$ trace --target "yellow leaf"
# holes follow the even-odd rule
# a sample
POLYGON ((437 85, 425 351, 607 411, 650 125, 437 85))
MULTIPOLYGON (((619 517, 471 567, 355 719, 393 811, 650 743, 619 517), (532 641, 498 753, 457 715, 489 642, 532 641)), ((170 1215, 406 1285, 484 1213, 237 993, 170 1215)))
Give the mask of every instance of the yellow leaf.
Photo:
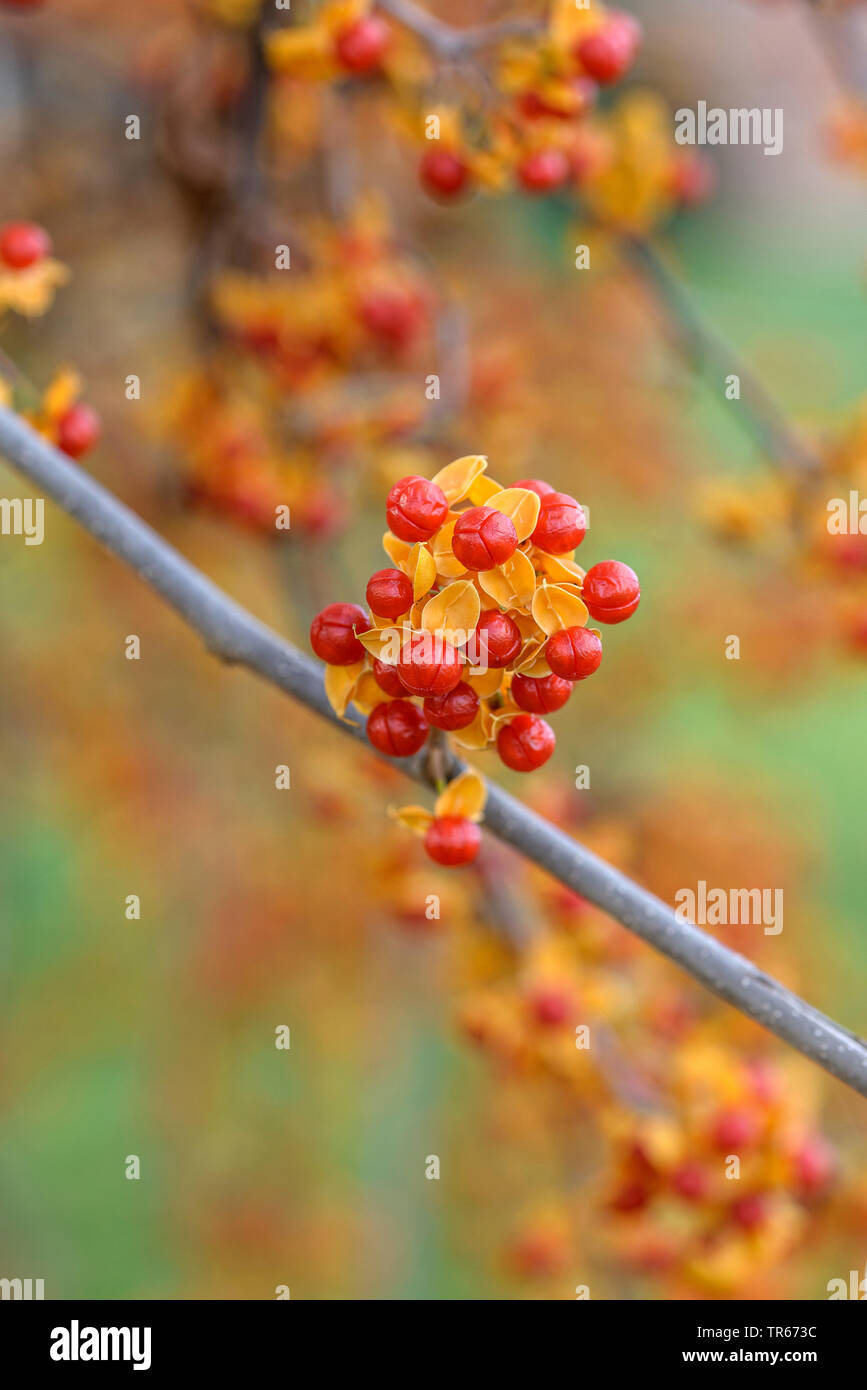
POLYGON ((552 674, 551 669, 542 650, 530 664, 521 668, 521 674, 536 679, 545 677, 552 674))
POLYGON ((430 811, 421 806, 413 805, 397 809, 389 808, 389 816, 407 829, 419 835, 424 835, 434 818, 430 811))
POLYGON ((421 626, 430 633, 455 634, 453 640, 456 645, 463 645, 474 631, 480 615, 481 605, 478 593, 470 580, 456 580, 427 601, 421 616, 421 626))
POLYGON ((525 668, 534 662, 539 653, 544 648, 545 640, 536 636, 528 639, 525 643, 522 650, 514 664, 515 673, 526 674, 525 668))
POLYGON ((487 475, 478 477, 467 494, 468 500, 475 506, 487 505, 489 498, 502 490, 502 485, 487 475))
POLYGON ((535 678, 546 675, 551 674, 544 652, 545 643, 538 639, 532 639, 526 643, 515 666, 516 673, 535 678))
POLYGON ((531 555, 537 566, 547 577, 555 582, 583 582, 585 571, 573 561, 565 556, 553 556, 535 547, 531 555))
POLYGON ((466 497, 473 485, 481 476, 487 468, 487 459, 483 456, 465 456, 447 465, 434 476, 432 482, 441 488, 451 506, 466 497))
POLYGON ((373 628, 357 635, 362 645, 373 657, 391 665, 397 664, 402 646, 409 636, 412 629, 393 625, 382 629, 373 628))
POLYGON ((526 613, 513 610, 512 615, 513 620, 519 628, 522 638, 525 642, 529 640, 540 640, 539 629, 531 613, 526 613))
POLYGON ((536 576, 532 563, 522 551, 516 550, 512 556, 502 564, 479 574, 478 581, 484 592, 503 608, 528 609, 531 605, 536 585, 536 576))
POLYGON ((358 678, 355 689, 351 698, 352 702, 363 714, 368 715, 378 704, 390 701, 394 698, 382 690, 371 670, 364 670, 358 678))
POLYGON ((275 72, 309 77, 325 76, 333 67, 332 41, 326 29, 316 26, 309 26, 296 29, 285 27, 275 31, 266 40, 266 54, 269 67, 275 72))
POLYGON ((452 552, 452 540, 457 516, 443 525, 432 539, 430 543, 438 574, 446 578, 455 578, 466 573, 466 569, 456 558, 452 552))
POLYGON ((387 555, 394 565, 403 571, 408 573, 407 566, 413 548, 410 544, 393 535, 389 530, 383 536, 382 544, 387 555))
POLYGON ((488 698, 500 690, 503 679, 503 669, 490 667, 485 669, 469 666, 463 678, 476 692, 480 699, 488 698))
POLYGON ((62 368, 56 374, 44 395, 42 404, 43 412, 49 419, 54 420, 65 414, 78 399, 81 393, 83 384, 77 372, 70 368, 62 368))
POLYGON ((491 741, 490 734, 492 720, 490 712, 485 704, 481 704, 473 723, 460 731, 452 734, 452 738, 457 745, 474 751, 479 751, 486 748, 491 741))
POLYGON ((9 308, 27 317, 36 317, 45 313, 52 303, 56 289, 68 281, 69 273, 65 266, 52 258, 45 258, 32 265, 20 270, 0 272, 0 308, 9 308))
POLYGON ((452 816, 468 818, 475 821, 481 819, 486 799, 486 787, 482 778, 472 769, 466 769, 445 788, 435 803, 435 812, 438 817, 452 816))
POLYGON ((413 548, 408 558, 406 570, 413 583, 413 593, 414 601, 418 602, 434 585, 437 573, 436 564, 428 548, 423 543, 418 543, 413 548))
POLYGON ((558 631, 568 628, 585 626, 589 615, 588 610, 580 598, 562 588, 544 583, 536 592, 532 604, 532 615, 539 627, 549 636, 558 631))
POLYGON ((322 7, 317 17, 324 27, 332 33, 337 33, 364 17, 370 7, 367 0, 332 0, 329 4, 322 7))
POLYGON ((345 720, 346 709, 352 701, 358 679, 365 664, 360 662, 347 666, 326 666, 324 680, 325 691, 330 704, 339 718, 345 722, 354 723, 354 721, 345 720))
POLYGON ((539 496, 529 489, 517 488, 509 488, 495 494, 487 499, 486 505, 503 513, 511 520, 515 528, 519 543, 529 538, 537 524, 541 503, 539 496))
POLYGON ((501 190, 507 182, 508 166, 502 158, 494 153, 486 151, 479 151, 468 161, 475 181, 484 187, 494 190, 501 190))
POLYGON ((549 28, 549 35, 552 45, 567 52, 573 49, 578 41, 601 27, 604 21, 604 10, 600 4, 589 4, 579 7, 571 3, 565 4, 553 5, 549 28))

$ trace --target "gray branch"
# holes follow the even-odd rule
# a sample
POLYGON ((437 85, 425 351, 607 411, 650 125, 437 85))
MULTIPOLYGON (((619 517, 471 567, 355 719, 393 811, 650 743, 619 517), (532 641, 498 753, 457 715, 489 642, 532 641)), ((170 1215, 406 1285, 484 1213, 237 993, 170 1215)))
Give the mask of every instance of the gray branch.
POLYGON ((425 42, 433 52, 445 59, 455 59, 498 43, 510 37, 528 37, 538 33, 544 28, 544 21, 538 18, 516 17, 457 30, 410 0, 377 0, 377 6, 425 42))
POLYGON ((741 384, 741 409, 734 417, 745 422, 754 438, 778 466, 791 469, 807 480, 822 470, 821 458, 790 426, 786 418, 761 381, 737 355, 724 338, 705 322, 678 278, 646 238, 624 236, 621 243, 629 261, 638 270, 655 293, 679 330, 682 346, 697 372, 713 372, 720 383, 731 373, 737 374, 741 384))
MULTIPOLYGON (((682 967, 691 977, 863 1095, 867 1095, 867 1043, 822 1014, 744 958, 693 925, 681 920, 671 908, 493 784, 489 784, 485 827, 682 967)), ((142 520, 9 410, 0 406, 0 454, 109 550, 133 568, 203 639, 208 649, 221 659, 247 667, 367 746, 363 727, 354 728, 338 721, 325 696, 321 667, 252 616, 217 587, 142 520)), ((424 752, 399 764, 408 775, 425 785, 431 785, 424 752)), ((451 754, 447 774, 453 776, 461 765, 451 754)))

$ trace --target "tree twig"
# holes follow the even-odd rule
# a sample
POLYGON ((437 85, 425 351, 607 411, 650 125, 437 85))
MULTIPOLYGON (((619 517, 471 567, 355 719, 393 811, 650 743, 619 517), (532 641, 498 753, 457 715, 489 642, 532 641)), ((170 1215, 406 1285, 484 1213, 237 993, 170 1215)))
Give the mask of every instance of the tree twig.
POLYGON ((421 39, 439 56, 446 59, 454 59, 490 46, 512 37, 530 37, 544 29, 543 19, 519 16, 461 29, 456 29, 409 0, 377 0, 378 7, 421 39))
POLYGON ((778 466, 796 471, 802 478, 816 477, 822 470, 821 460, 792 428, 785 416, 760 380, 721 336, 705 322, 678 279, 648 240, 640 237, 625 237, 621 240, 628 259, 655 294, 678 328, 684 347, 698 372, 718 372, 721 383, 728 375, 737 375, 740 382, 739 408, 737 415, 760 446, 778 466))
MULTIPOLYGON (((673 909, 490 782, 484 822, 488 830, 611 916, 684 969, 693 978, 861 1094, 867 1096, 867 1044, 711 936, 678 917, 673 909)), ((321 666, 293 647, 231 599, 140 518, 9 409, 0 406, 0 454, 109 550, 126 563, 202 637, 208 649, 223 660, 247 667, 368 747, 363 727, 351 727, 338 721, 325 695, 321 666)), ((400 765, 409 776, 429 786, 423 751, 400 765)), ((451 755, 447 775, 454 776, 462 764, 451 755)))

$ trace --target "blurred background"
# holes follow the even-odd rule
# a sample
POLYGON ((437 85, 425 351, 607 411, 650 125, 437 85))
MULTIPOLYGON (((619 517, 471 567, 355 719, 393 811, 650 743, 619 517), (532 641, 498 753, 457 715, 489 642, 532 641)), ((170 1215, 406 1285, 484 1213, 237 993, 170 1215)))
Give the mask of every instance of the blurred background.
MULTIPOLYGON (((589 506, 583 565, 616 555, 640 572, 644 599, 635 620, 607 636, 604 666, 555 719, 559 748, 545 770, 522 780, 486 753, 476 764, 668 900, 695 883, 785 889, 785 931, 723 926, 718 934, 856 1031, 864 1031, 867 623, 863 558, 826 553, 825 501, 848 493, 865 465, 865 133, 852 46, 861 7, 830 18, 797 0, 635 3, 646 37, 635 68, 590 117, 609 163, 541 199, 504 182, 444 206, 419 188, 415 115, 434 104, 467 113, 465 132, 511 99, 496 50, 468 69, 438 69, 398 25, 388 73, 340 81, 275 65, 255 3, 48 1, 0 8, 1 216, 44 225, 71 277, 45 315, 5 314, 0 367, 19 406, 51 433, 49 387, 71 368, 104 427, 84 465, 244 605, 305 649, 310 618, 327 601, 361 602, 368 574, 382 566, 383 496, 395 479, 480 452, 503 482, 539 475, 589 506), (673 270, 699 314, 761 380, 828 474, 805 496, 693 352, 666 296, 627 251, 636 236, 673 270), (672 110, 698 103, 784 109, 784 152, 772 159, 753 146, 709 148, 707 187, 672 193, 672 110), (265 522, 275 497, 292 501, 292 531, 276 540, 265 522), (292 248, 291 290, 272 264, 280 243, 292 248), (425 401, 427 373, 442 375, 442 401, 425 401), (574 247, 592 245, 591 270, 574 269, 574 247), (588 765, 590 790, 575 789, 575 767, 588 765)), ((583 902, 490 844, 477 872, 439 870, 385 812, 420 796, 399 775, 246 674, 220 667, 152 594, 49 504, 42 547, 0 537, 0 902, 2 909, 0 1275, 45 1278, 46 1298, 249 1298, 420 1299, 597 1298, 827 1297, 827 1281, 866 1269, 865 1104, 712 999, 583 902), (720 1184, 720 1156, 746 1151, 741 1182, 720 1184), (534 927, 534 945, 516 953, 506 939, 516 918, 534 927), (575 1018, 597 1029, 589 1060, 572 1046, 575 1018), (125 918, 127 895, 141 897, 141 920, 125 918), (124 659, 128 635, 140 637, 141 660, 124 659), (278 1025, 291 1028, 291 1050, 274 1048, 278 1025), (291 768, 291 790, 274 788, 279 764, 291 768), (125 1178, 127 1155, 141 1158, 141 1179, 125 1178)), ((436 11, 459 26, 546 8, 463 2, 436 11)), ((19 477, 2 466, 0 495, 27 496, 19 477)), ((322 7, 300 3, 293 24, 315 26, 322 7)))

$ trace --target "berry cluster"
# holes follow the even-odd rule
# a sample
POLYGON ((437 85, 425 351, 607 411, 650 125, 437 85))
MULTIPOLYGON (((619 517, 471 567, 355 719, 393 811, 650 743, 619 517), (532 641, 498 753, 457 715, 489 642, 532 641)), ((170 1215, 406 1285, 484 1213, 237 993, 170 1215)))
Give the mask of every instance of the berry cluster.
MULTIPOLYGON (((735 478, 717 479, 699 491, 697 510, 716 540, 777 558, 793 545, 798 559, 795 569, 780 566, 772 580, 779 585, 780 600, 774 604, 774 631, 792 633, 802 625, 812 608, 819 617, 824 640, 860 659, 867 655, 867 521, 860 510, 867 485, 867 400, 862 400, 841 424, 811 445, 812 467, 747 483, 735 478)), ((786 660, 786 650, 778 649, 759 628, 762 657, 778 665, 786 660)))
POLYGON ((642 40, 641 26, 631 14, 591 0, 579 7, 571 0, 552 0, 546 19, 529 26, 526 36, 493 38, 484 55, 489 98, 481 109, 476 101, 430 104, 441 56, 409 18, 395 28, 365 0, 329 0, 306 25, 279 27, 266 38, 266 54, 270 69, 277 77, 308 83, 380 78, 379 91, 397 100, 399 123, 424 149, 418 164, 419 184, 434 199, 448 203, 477 190, 500 191, 511 188, 533 195, 551 194, 579 181, 586 164, 586 142, 576 138, 601 91, 624 79, 636 59, 642 40))
POLYGON ((328 666, 325 689, 341 718, 351 702, 368 715, 367 736, 376 749, 391 757, 407 757, 421 750, 432 728, 452 734, 461 747, 477 751, 493 746, 511 770, 528 773, 546 763, 555 748, 555 734, 544 717, 565 705, 575 684, 596 672, 602 659, 601 632, 586 626, 589 618, 608 625, 622 622, 637 609, 640 593, 637 575, 620 561, 601 561, 585 573, 572 558, 587 529, 580 503, 538 479, 527 479, 505 489, 486 475, 487 460, 469 455, 446 466, 432 481, 414 475, 397 482, 387 496, 384 548, 393 566, 373 574, 365 590, 369 611, 350 603, 333 603, 316 616, 309 632, 312 649, 328 666))
POLYGON ((826 1201, 838 1175, 837 1156, 801 1103, 787 1088, 784 1069, 769 1058, 706 1046, 699 1059, 711 1069, 700 1077, 696 1064, 673 1058, 674 1112, 665 1124, 637 1116, 623 1117, 615 1138, 614 1177, 606 1198, 610 1212, 624 1224, 616 1239, 635 1264, 661 1272, 675 1271, 703 1290, 718 1295, 747 1284, 763 1267, 786 1258, 806 1232, 811 1215, 826 1201))
MULTIPOLYGON (((464 907, 477 926, 456 947, 470 986, 457 1012, 463 1035, 494 1064, 496 1075, 521 1076, 531 1103, 550 1130, 553 1104, 567 1125, 596 1126, 605 1152, 605 1178, 575 1204, 563 1203, 554 1222, 533 1209, 521 1216, 507 1251, 512 1272, 538 1281, 559 1276, 575 1241, 585 1262, 595 1258, 665 1282, 666 1297, 757 1297, 792 1274, 795 1252, 812 1250, 832 1220, 851 1228, 864 1199, 823 1129, 818 1089, 809 1085, 802 1063, 748 1035, 737 1017, 697 997, 662 960, 655 959, 590 903, 529 865, 511 870, 505 859, 496 865, 502 883, 514 872, 515 901, 528 904, 535 929, 522 953, 494 964, 479 948, 489 921, 484 896, 464 907), (611 1045, 597 1046, 598 1028, 610 1028, 611 1045)), ((550 771, 536 779, 527 797, 535 808, 622 870, 641 873, 651 890, 666 898, 696 852, 742 871, 746 854, 752 869, 777 854, 772 837, 735 801, 726 804, 733 815, 706 837, 699 819, 675 817, 679 833, 671 837, 672 809, 696 805, 691 796, 641 804, 637 792, 622 806, 596 809, 550 771)), ((467 884, 450 883, 449 915, 459 915, 467 884)), ((521 1134, 535 1134, 533 1123, 521 1109, 521 1134)))
MULTIPOLYGON (((21 375, 0 381, 0 401, 20 410, 37 431, 70 457, 77 459, 83 457, 99 439, 102 428, 101 418, 93 408, 79 399, 83 387, 78 374, 69 368, 58 371, 34 409, 33 398, 39 394, 21 375)), ((29 317, 40 315, 50 306, 55 289, 67 279, 66 268, 52 258, 53 245, 48 232, 35 222, 14 221, 0 225, 0 309, 7 307, 29 317)))
MULTIPOLYGON (((164 417, 165 431, 182 467, 184 500, 279 541, 289 539, 288 529, 275 529, 275 515, 291 510, 291 532, 321 542, 340 530, 356 495, 374 478, 400 476, 391 454, 405 455, 407 440, 426 418, 427 402, 416 383, 433 350, 435 317, 442 307, 428 275, 398 243, 380 198, 365 195, 338 223, 302 219, 293 229, 290 271, 221 269, 210 282, 208 311, 213 349, 207 361, 179 379, 164 417)), ((428 467, 428 453, 420 447, 417 452, 421 467, 428 467)))
POLYGON ((548 26, 535 38, 505 45, 500 60, 496 84, 510 101, 494 114, 481 144, 456 113, 442 112, 436 144, 423 155, 418 168, 421 185, 435 199, 448 202, 476 187, 506 187, 510 181, 522 192, 545 195, 563 189, 578 172, 573 159, 576 130, 595 106, 599 89, 621 81, 633 64, 641 43, 641 27, 631 14, 617 10, 605 11, 601 5, 580 9, 572 5, 554 5, 548 26))
POLYGON ((381 202, 373 197, 360 200, 352 217, 332 227, 313 220, 301 224, 293 234, 291 276, 285 266, 268 275, 226 269, 212 282, 209 307, 216 326, 228 340, 247 351, 263 367, 278 390, 310 390, 346 371, 368 366, 402 365, 429 342, 436 297, 416 260, 398 245, 381 202))

